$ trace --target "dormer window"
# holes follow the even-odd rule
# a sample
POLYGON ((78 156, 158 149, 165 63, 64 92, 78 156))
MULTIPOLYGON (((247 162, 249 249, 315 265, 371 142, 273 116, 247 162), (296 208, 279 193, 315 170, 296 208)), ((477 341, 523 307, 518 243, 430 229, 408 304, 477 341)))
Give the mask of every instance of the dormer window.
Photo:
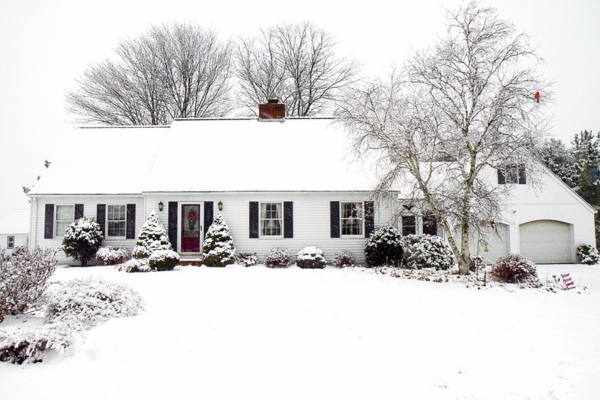
POLYGON ((502 168, 497 169, 498 184, 526 184, 526 167, 522 164, 509 164, 502 168))

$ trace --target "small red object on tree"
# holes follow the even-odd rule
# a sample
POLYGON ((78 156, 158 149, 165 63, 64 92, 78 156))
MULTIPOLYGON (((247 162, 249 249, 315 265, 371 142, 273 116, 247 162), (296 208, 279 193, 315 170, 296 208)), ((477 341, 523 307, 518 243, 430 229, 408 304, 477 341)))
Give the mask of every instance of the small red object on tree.
POLYGON ((536 100, 537 103, 539 103, 540 97, 540 93, 538 92, 540 91, 536 92, 534 96, 536 100))

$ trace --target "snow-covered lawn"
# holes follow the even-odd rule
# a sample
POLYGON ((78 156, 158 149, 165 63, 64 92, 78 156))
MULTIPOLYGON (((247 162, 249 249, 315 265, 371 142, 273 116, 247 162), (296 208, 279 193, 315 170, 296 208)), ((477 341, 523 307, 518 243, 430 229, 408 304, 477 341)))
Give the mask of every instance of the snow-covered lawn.
MULTIPOLYGON (((129 284, 146 300, 146 311, 138 317, 114 319, 87 332, 77 342, 69 356, 50 355, 42 363, 22 366, 0 363, 0 398, 8 400, 25 399, 458 399, 597 399, 600 393, 600 266, 540 266, 539 277, 570 271, 576 284, 588 286, 587 290, 553 293, 532 289, 510 291, 500 287, 479 290, 457 283, 435 283, 401 279, 354 270, 339 270, 329 266, 325 270, 269 269, 262 266, 215 268, 186 267, 170 272, 126 274, 107 267, 59 268, 54 276, 58 281, 92 275, 129 284)), ((9 318, 3 324, 23 323, 9 318)))

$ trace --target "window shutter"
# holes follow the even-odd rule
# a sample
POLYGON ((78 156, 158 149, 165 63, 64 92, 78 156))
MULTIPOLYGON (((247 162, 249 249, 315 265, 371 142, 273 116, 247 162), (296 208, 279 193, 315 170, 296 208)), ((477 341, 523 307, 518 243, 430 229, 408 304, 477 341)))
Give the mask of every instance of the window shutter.
POLYGON ((136 204, 127 204, 127 210, 126 233, 126 239, 135 239, 135 230, 136 208, 136 204))
POLYGON ((372 201, 366 201, 364 202, 365 214, 365 236, 367 239, 374 230, 374 202, 372 201))
POLYGON ((506 184, 506 182, 505 173, 503 169, 497 169, 498 179, 498 184, 506 184))
POLYGON ((284 238, 293 238, 293 202, 284 202, 284 238))
POLYGON ((77 220, 83 218, 84 214, 84 204, 75 204, 75 220, 77 220))
POLYGON ((249 238, 259 238, 259 202, 249 202, 249 238))
POLYGON ((106 205, 104 204, 98 204, 97 207, 97 215, 96 220, 97 218, 97 223, 100 225, 103 236, 106 237, 106 232, 105 228, 106 220, 106 205))
POLYGON ((214 220, 214 202, 206 202, 205 200, 204 205, 204 233, 205 237, 208 231, 214 220))
POLYGON ((44 239, 52 239, 54 235, 54 225, 53 227, 54 219, 54 204, 46 204, 45 207, 45 214, 44 235, 44 239))
POLYGON ((521 164, 518 168, 518 183, 521 184, 526 184, 526 170, 525 166, 521 164))
POLYGON ((177 239, 178 231, 177 233, 178 227, 178 202, 168 202, 168 236, 174 251, 177 251, 178 246, 177 239))
POLYGON ((330 238, 340 238, 340 205, 339 201, 330 201, 330 238))

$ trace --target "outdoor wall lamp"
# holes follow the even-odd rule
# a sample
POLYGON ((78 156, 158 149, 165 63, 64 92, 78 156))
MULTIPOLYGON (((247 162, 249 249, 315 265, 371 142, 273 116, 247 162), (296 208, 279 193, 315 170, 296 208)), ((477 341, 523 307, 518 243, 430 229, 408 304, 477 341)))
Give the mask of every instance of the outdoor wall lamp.
POLYGON ((218 207, 219 211, 222 211, 223 207, 223 204, 220 200, 218 203, 218 207))
POLYGON ((161 200, 158 204, 159 211, 163 211, 163 206, 164 206, 162 201, 161 200))

